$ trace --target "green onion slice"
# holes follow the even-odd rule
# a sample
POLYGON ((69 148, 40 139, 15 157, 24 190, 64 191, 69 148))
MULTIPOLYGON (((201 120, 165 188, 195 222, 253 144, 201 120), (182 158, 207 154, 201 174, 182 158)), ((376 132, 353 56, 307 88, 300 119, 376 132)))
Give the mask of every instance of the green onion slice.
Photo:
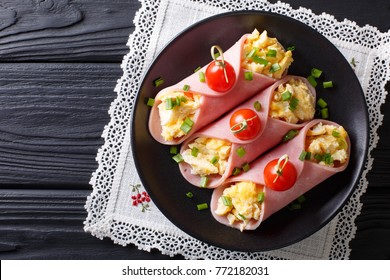
POLYGON ((251 71, 245 71, 244 74, 244 79, 249 81, 252 80, 253 80, 253 72, 251 71))
POLYGON ((148 98, 146 104, 148 106, 153 107, 155 103, 155 99, 151 98, 148 98))
POLYGON ((203 210, 208 209, 208 204, 206 203, 202 203, 197 205, 197 210, 199 211, 203 210))
POLYGON ((235 167, 232 172, 232 176, 235 176, 240 174, 241 172, 241 168, 235 167))
POLYGON ((204 72, 200 71, 198 75, 199 75, 199 81, 201 82, 205 82, 206 81, 204 72))
POLYGON ((278 52, 274 49, 269 49, 267 53, 266 52, 266 57, 276 57, 277 53, 278 52))
POLYGON ((332 88, 333 86, 333 82, 331 81, 324 81, 323 84, 323 88, 332 88))
POLYGON ((186 195, 188 198, 192 198, 194 196, 192 192, 187 192, 186 195))
POLYGON ((250 58, 254 57, 258 50, 258 48, 257 47, 253 47, 251 51, 247 54, 247 57, 250 58))
POLYGON ((166 98, 165 105, 166 103, 165 109, 168 110, 172 110, 174 107, 175 103, 173 99, 172 98, 168 98, 167 100, 166 98))
POLYGON ((246 151, 243 147, 239 147, 236 151, 237 155, 242 158, 244 155, 245 157, 246 151))
POLYGON ((218 163, 218 158, 219 157, 215 156, 210 160, 210 163, 214 165, 218 163))
POLYGON ((179 154, 181 153, 177 154, 171 158, 174 160, 178 163, 180 163, 184 161, 184 160, 181 154, 179 154))
POLYGON ((185 84, 183 87, 184 92, 185 91, 189 91, 190 87, 189 85, 185 84))
POLYGON ((260 112, 262 107, 261 103, 259 101, 255 101, 254 104, 254 109, 258 112, 260 112))
POLYGON ((290 130, 283 136, 282 141, 285 142, 286 142, 292 139, 299 134, 299 130, 293 129, 290 130))
POLYGON ((276 63, 272 65, 270 69, 270 73, 274 73, 280 70, 281 68, 280 64, 278 63, 276 63))
POLYGON ((194 123, 191 119, 187 117, 182 124, 180 128, 184 133, 188 133, 191 130, 194 123))
POLYGON ((195 157, 197 157, 199 152, 199 149, 196 147, 192 147, 191 151, 191 155, 195 157))
POLYGON ((312 68, 311 71, 311 76, 313 76, 315 78, 319 78, 321 76, 322 72, 322 70, 316 68, 312 68))
POLYGON ((307 79, 311 85, 315 88, 317 86, 317 82, 315 78, 314 77, 310 75, 310 76, 307 77, 307 79))
POLYGON ((319 98, 317 102, 317 105, 321 108, 326 108, 328 105, 326 101, 324 99, 320 98, 319 98))
POLYGON ((253 58, 252 56, 252 60, 257 63, 265 66, 269 63, 267 60, 258 56, 254 56, 253 58))
POLYGON ((230 197, 226 196, 221 196, 221 199, 224 205, 227 206, 232 206, 232 201, 230 197))
POLYGON ((207 187, 209 179, 207 176, 202 176, 200 182, 200 187, 205 188, 207 187))
POLYGON ((340 136, 340 132, 338 132, 335 128, 332 132, 332 136, 336 137, 334 138, 339 138, 340 136))
POLYGON ((246 217, 244 215, 240 214, 237 215, 241 218, 241 219, 245 221, 246 219, 246 217))
POLYGON ((264 192, 259 192, 261 193, 258 193, 257 201, 261 203, 264 202, 265 195, 264 192))
POLYGON ((329 117, 329 113, 328 108, 325 108, 321 109, 321 117, 324 119, 328 119, 329 117))
POLYGON ((296 47, 293 45, 294 46, 289 46, 287 49, 287 51, 295 51, 296 47))
POLYGON ((289 108, 292 112, 293 111, 297 108, 299 101, 300 100, 294 97, 293 96, 290 100, 289 104, 289 108))
POLYGON ((153 80, 153 85, 156 87, 158 87, 164 83, 164 80, 160 77, 156 78, 158 79, 153 80))
POLYGON ((304 161, 306 159, 307 153, 305 150, 303 150, 300 155, 299 158, 299 160, 304 161))
POLYGON ((287 101, 291 99, 292 95, 292 94, 291 92, 287 90, 288 91, 283 92, 281 96, 282 97, 282 101, 287 101))
POLYGON ((245 173, 246 172, 250 170, 250 166, 249 163, 244 163, 242 167, 242 169, 245 173))
POLYGON ((201 68, 199 65, 194 71, 194 73, 199 71, 201 68))
POLYGON ((171 146, 170 149, 170 153, 173 154, 177 154, 178 152, 178 147, 176 146, 171 146))

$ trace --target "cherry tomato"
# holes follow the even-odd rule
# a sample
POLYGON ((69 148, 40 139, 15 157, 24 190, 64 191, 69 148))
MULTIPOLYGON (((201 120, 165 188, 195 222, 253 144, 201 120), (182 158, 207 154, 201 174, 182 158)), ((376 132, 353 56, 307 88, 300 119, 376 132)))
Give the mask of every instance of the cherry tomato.
POLYGON ((230 119, 230 128, 235 137, 241 140, 248 140, 252 139, 256 137, 260 131, 261 127, 260 119, 256 112, 250 109, 239 109, 233 113, 230 119))
POLYGON ((229 90, 235 84, 236 78, 235 70, 231 64, 225 61, 222 67, 222 61, 215 61, 210 63, 206 69, 205 75, 206 77, 206 82, 209 87, 213 90, 219 92, 225 92, 229 90), (225 75, 224 70, 226 71, 227 81, 225 75))
POLYGON ((264 176, 265 184, 270 188, 276 191, 284 191, 289 189, 295 184, 297 177, 297 173, 296 169, 292 163, 288 161, 288 157, 284 156, 279 159, 275 159, 269 162, 264 169, 264 176))

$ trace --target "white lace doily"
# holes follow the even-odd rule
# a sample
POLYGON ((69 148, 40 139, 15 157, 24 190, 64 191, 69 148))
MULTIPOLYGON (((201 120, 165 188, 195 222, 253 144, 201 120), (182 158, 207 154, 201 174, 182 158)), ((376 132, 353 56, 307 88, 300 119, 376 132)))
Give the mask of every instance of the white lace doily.
POLYGON ((372 26, 359 27, 353 22, 346 20, 339 22, 333 16, 326 14, 316 15, 306 8, 293 9, 287 4, 279 2, 275 4, 260 0, 242 1, 204 0, 200 1, 182 0, 142 0, 142 6, 137 13, 134 21, 136 27, 134 33, 130 35, 128 43, 130 50, 122 62, 123 75, 118 81, 116 89, 117 96, 109 111, 111 118, 102 135, 106 141, 97 154, 98 168, 91 178, 93 190, 86 203, 88 215, 85 224, 85 230, 98 238, 110 237, 117 244, 125 245, 131 243, 144 250, 159 249, 162 253, 171 255, 180 254, 189 259, 277 259, 281 258, 294 259, 347 259, 350 253, 349 243, 355 234, 356 228, 354 222, 362 207, 360 200, 368 185, 366 176, 372 165, 371 151, 375 148, 378 140, 377 129, 381 125, 383 116, 380 111, 380 107, 385 101, 386 94, 385 85, 390 79, 390 32, 382 33, 372 26), (273 251, 254 253, 233 252, 211 246, 193 238, 181 231, 167 220, 150 200, 139 180, 132 158, 130 146, 130 118, 136 94, 143 74, 157 53, 171 38, 191 24, 209 16, 222 12, 247 9, 268 11, 289 16, 311 26, 330 40, 354 66, 357 75, 364 91, 369 111, 370 129, 370 147, 364 172, 352 197, 339 214, 327 225, 315 234, 300 242, 285 248, 273 251))

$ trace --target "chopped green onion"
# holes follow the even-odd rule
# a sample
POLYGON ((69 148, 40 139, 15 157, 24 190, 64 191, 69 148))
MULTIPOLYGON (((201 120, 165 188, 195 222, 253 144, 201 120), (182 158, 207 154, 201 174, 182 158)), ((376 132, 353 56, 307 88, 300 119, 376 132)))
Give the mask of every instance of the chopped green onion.
POLYGON ((148 98, 146 104, 148 106, 153 107, 155 102, 155 99, 151 98, 148 98))
POLYGON ((265 195, 264 192, 259 192, 261 193, 258 193, 257 201, 261 203, 264 202, 265 195))
POLYGON ((291 92, 287 90, 288 91, 283 92, 281 96, 282 97, 282 101, 287 101, 291 99, 292 95, 292 94, 291 92))
POLYGON ((179 154, 181 153, 177 154, 171 158, 174 160, 178 163, 180 163, 184 161, 184 160, 181 154, 179 154))
POLYGON ((206 203, 202 203, 197 205, 197 210, 199 211, 203 210, 208 209, 208 204, 206 203))
POLYGON ((280 70, 281 68, 280 64, 278 63, 276 63, 272 65, 269 71, 270 73, 274 73, 280 70))
POLYGON ((184 91, 188 91, 190 88, 190 86, 186 84, 183 86, 183 89, 184 91))
POLYGON ((199 152, 199 149, 196 147, 192 147, 191 151, 191 155, 195 157, 197 157, 199 152))
POLYGON ((253 59, 253 61, 259 64, 266 66, 269 62, 265 59, 258 56, 255 56, 251 59, 253 59))
POLYGON ((257 112, 261 111, 261 109, 262 107, 260 102, 259 101, 255 101, 254 104, 254 108, 257 112))
POLYGON ((217 51, 214 55, 214 59, 217 59, 220 55, 219 51, 218 53, 217 51))
POLYGON ((334 138, 339 138, 340 136, 340 132, 338 132, 335 128, 332 132, 332 136, 336 137, 334 138))
POLYGON ((333 82, 331 81, 324 81, 323 84, 323 88, 332 88, 333 86, 333 82))
POLYGON ((236 151, 237 155, 242 158, 246 153, 246 151, 243 147, 239 147, 236 151))
POLYGON ((301 196, 297 198, 297 200, 300 204, 301 203, 305 202, 306 199, 304 195, 301 195, 301 196))
POLYGON ((293 111, 297 108, 299 101, 300 100, 294 97, 293 96, 290 100, 289 104, 289 108, 292 112, 293 111))
POLYGON ((324 153, 323 159, 324 163, 329 165, 333 163, 334 160, 333 159, 330 153, 326 153, 325 155, 324 153))
POLYGON ((313 76, 315 78, 319 78, 321 76, 322 72, 322 70, 316 68, 312 68, 311 72, 311 76, 313 76))
POLYGON ((191 130, 194 123, 192 120, 187 117, 182 124, 180 128, 184 133, 188 133, 191 130))
POLYGON ((314 159, 320 162, 321 161, 323 160, 323 156, 322 155, 317 153, 317 154, 314 155, 314 159))
POLYGON ((252 58, 256 53, 258 50, 258 48, 254 47, 252 49, 247 55, 248 58, 252 58))
POLYGON ((312 159, 311 158, 311 152, 307 152, 306 157, 305 159, 308 160, 312 159))
POLYGON ((322 119, 328 119, 329 115, 329 113, 328 108, 325 108, 321 109, 321 115, 322 119))
POLYGON ((210 163, 214 165, 218 163, 218 158, 219 157, 215 156, 210 160, 210 163))
POLYGON ((252 80, 253 80, 253 72, 251 71, 245 71, 244 74, 244 79, 249 81, 252 80))
POLYGON ((321 108, 326 108, 328 105, 326 101, 321 98, 319 98, 317 102, 317 105, 321 108))
POLYGON ((199 75, 199 81, 201 82, 205 82, 206 81, 204 72, 200 71, 198 75, 199 75))
POLYGON ((207 186, 209 179, 207 176, 202 176, 201 179, 200 183, 200 187, 205 188, 207 186))
POLYGON ((232 206, 232 201, 230 197, 225 196, 221 196, 221 199, 224 205, 227 206, 232 206))
POLYGON ((235 167, 232 172, 232 176, 235 176, 240 174, 241 172, 241 168, 235 167))
POLYGON ((199 71, 201 68, 199 65, 194 71, 194 73, 199 71))
POLYGON ((186 195, 188 198, 192 198, 193 197, 193 193, 191 192, 187 192, 186 195))
POLYGON ((342 139, 338 139, 339 148, 342 149, 347 149, 348 145, 347 142, 342 139))
POLYGON ((285 142, 286 142, 292 139, 299 134, 299 130, 293 129, 290 130, 283 136, 282 141, 285 142))
POLYGON ((156 87, 158 87, 164 83, 164 80, 160 77, 156 78, 158 79, 153 80, 153 85, 156 87))
POLYGON ((266 57, 276 57, 277 53, 278 52, 274 49, 272 49, 268 50, 268 52, 266 53, 266 57))
POLYGON ((237 215, 241 218, 241 219, 245 221, 246 219, 246 217, 244 215, 240 214, 237 215))
POLYGON ((302 208, 301 204, 296 202, 294 202, 288 205, 288 209, 292 211, 294 210, 298 210, 302 208))
POLYGON ((168 110, 172 110, 174 107, 174 102, 172 98, 168 98, 168 100, 167 98, 165 102, 166 104, 165 109, 168 110))
POLYGON ((300 155, 299 158, 299 160, 304 161, 306 159, 307 153, 305 150, 303 150, 300 155))
POLYGON ((178 150, 178 147, 176 146, 171 146, 170 149, 170 153, 173 154, 177 154, 178 150))
POLYGON ((181 97, 177 96, 175 102, 175 106, 180 106, 181 105, 181 101, 182 101, 181 97))
POLYGON ((313 76, 308 76, 307 79, 312 86, 315 87, 317 86, 317 82, 313 76))
POLYGON ((245 173, 246 172, 250 170, 250 166, 249 163, 244 163, 242 167, 242 169, 245 173))
POLYGON ((287 49, 287 51, 295 51, 296 47, 293 45, 294 46, 289 46, 287 49))

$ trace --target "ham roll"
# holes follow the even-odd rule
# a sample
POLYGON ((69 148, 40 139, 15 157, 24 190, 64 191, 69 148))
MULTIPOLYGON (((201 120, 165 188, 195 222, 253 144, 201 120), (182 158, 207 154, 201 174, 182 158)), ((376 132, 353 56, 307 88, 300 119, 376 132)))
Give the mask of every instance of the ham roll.
POLYGON ((315 90, 305 78, 296 76, 286 76, 280 80, 237 107, 222 118, 194 134, 183 143, 180 152, 184 161, 179 164, 180 171, 186 180, 196 186, 210 188, 214 188, 221 184, 230 176, 246 170, 251 162, 268 150, 282 142, 284 137, 289 137, 295 134, 309 121, 313 119, 315 112, 315 102, 316 94, 315 90), (251 139, 239 139, 232 129, 230 121, 233 114, 240 113, 242 110, 252 112, 253 116, 244 123, 248 127, 255 121, 259 121, 259 132, 251 139))
MULTIPOLYGON (((268 37, 267 32, 260 33, 256 30, 251 34, 245 34, 229 49, 223 53, 224 62, 229 63, 234 70, 231 81, 235 81, 229 89, 222 92, 211 89, 208 84, 209 80, 205 74, 208 64, 193 74, 176 84, 163 89, 156 95, 154 104, 151 109, 149 120, 149 130, 153 138, 162 144, 173 145, 180 144, 198 130, 214 121, 228 111, 263 89, 269 86, 284 76, 293 60, 291 51, 284 49, 277 39, 268 37)), ((218 58, 209 64, 222 61, 218 58)))
POLYGON ((350 156, 350 141, 347 133, 343 127, 333 122, 315 119, 306 124, 295 138, 278 146, 251 163, 250 170, 237 176, 231 177, 219 187, 214 189, 211 200, 210 207, 212 214, 217 221, 225 225, 242 230, 254 230, 266 219, 276 212, 283 208, 320 183, 335 174, 342 171, 347 167, 350 156), (266 179, 265 168, 271 160, 279 159, 286 155, 296 170, 296 180, 292 187, 284 191, 277 191, 266 185, 266 179))

